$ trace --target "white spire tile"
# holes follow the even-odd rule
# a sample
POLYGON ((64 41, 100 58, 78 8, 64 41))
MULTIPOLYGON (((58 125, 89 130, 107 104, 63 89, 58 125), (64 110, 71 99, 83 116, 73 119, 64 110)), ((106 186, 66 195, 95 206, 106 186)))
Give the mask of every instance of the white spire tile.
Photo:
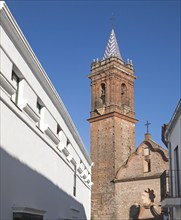
POLYGON ((105 50, 104 57, 103 55, 103 60, 114 56, 115 57, 117 57, 122 60, 122 59, 119 49, 117 41, 115 34, 114 29, 112 29, 107 45, 106 49, 105 50))

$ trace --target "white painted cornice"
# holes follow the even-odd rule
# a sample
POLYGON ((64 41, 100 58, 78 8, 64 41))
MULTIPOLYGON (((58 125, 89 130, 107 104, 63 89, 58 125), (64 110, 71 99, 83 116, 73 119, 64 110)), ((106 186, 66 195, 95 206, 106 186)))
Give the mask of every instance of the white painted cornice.
POLYGON ((77 165, 77 171, 81 174, 85 168, 84 164, 81 162, 81 163, 77 165))
POLYGON ((180 99, 177 106, 171 119, 167 127, 165 134, 166 138, 168 136, 169 132, 171 132, 175 125, 177 121, 181 115, 181 99, 180 99))
POLYGON ((27 100, 21 100, 19 104, 19 107, 26 112, 26 115, 27 113, 29 117, 36 123, 40 120, 40 116, 32 109, 30 105, 29 105, 27 100))
POLYGON ((6 31, 20 53, 31 69, 37 79, 51 100, 62 117, 74 138, 84 156, 89 164, 91 165, 92 162, 87 152, 80 136, 69 114, 60 97, 54 87, 36 56, 22 32, 10 11, 4 1, 0 1, 0 19, 1 23, 0 24, 6 31))
POLYGON ((64 147, 62 150, 62 151, 67 158, 70 154, 70 153, 67 147, 64 147))
POLYGON ((4 1, 0 1, 0 11, 4 6, 5 2, 4 1))
POLYGON ((7 93, 11 96, 16 92, 16 90, 8 81, 0 72, 0 86, 4 88, 7 93))
POLYGON ((60 140, 59 139, 53 132, 48 125, 47 125, 44 131, 49 138, 57 145, 59 144, 60 140))

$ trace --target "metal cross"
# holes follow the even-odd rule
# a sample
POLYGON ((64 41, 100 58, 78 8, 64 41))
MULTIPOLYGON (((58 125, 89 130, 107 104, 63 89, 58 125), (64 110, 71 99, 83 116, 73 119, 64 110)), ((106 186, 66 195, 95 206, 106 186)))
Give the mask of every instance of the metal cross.
POLYGON ((149 125, 150 125, 152 124, 147 121, 148 122, 144 125, 147 126, 147 133, 149 133, 149 125))
POLYGON ((112 29, 114 29, 114 22, 115 18, 114 17, 114 13, 112 13, 111 20, 112 29))

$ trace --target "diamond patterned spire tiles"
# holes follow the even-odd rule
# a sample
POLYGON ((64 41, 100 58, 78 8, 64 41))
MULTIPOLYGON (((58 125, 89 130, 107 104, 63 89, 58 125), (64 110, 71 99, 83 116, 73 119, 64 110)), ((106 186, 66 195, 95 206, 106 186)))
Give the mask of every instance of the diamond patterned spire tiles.
POLYGON ((107 45, 104 55, 103 60, 111 57, 115 56, 122 60, 122 59, 119 49, 117 41, 115 34, 114 29, 112 29, 107 45))

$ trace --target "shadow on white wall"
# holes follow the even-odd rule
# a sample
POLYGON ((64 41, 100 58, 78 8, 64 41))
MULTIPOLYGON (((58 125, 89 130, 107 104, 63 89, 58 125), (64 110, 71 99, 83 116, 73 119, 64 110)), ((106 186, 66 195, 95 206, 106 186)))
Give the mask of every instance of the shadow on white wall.
MULTIPOLYGON (((44 220, 48 220, 75 219, 83 220, 87 219, 85 212, 84 206, 77 201, 73 196, 68 194, 61 189, 55 185, 42 175, 31 169, 25 165, 15 158, 11 156, 1 148, 0 151, 0 194, 1 200, 0 207, 0 219, 12 219, 12 207, 27 207, 36 209, 41 210, 45 210, 44 220)), ((57 173, 57 175, 61 175, 63 180, 63 173, 57 173)))

